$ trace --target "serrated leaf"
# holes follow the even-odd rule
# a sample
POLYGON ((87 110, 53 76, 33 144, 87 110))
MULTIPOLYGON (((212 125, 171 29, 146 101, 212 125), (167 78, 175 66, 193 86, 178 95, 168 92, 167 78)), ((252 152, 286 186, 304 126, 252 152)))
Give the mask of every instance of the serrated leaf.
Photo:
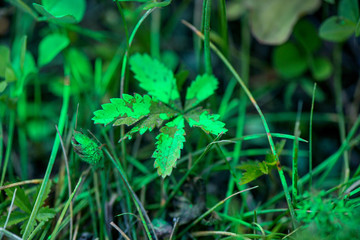
MULTIPOLYGON (((15 205, 25 212, 29 214, 30 214, 32 210, 32 206, 27 195, 26 195, 24 190, 18 186, 14 202, 14 206, 15 205)), ((14 190, 16 189, 12 188, 7 188, 9 189, 5 189, 5 191, 8 197, 11 199, 13 198, 14 190)))
POLYGON ((102 151, 100 147, 95 141, 84 134, 82 132, 74 131, 73 138, 72 136, 71 143, 72 145, 75 153, 80 157, 80 159, 86 162, 92 166, 96 168, 101 167, 103 167, 104 163, 103 158, 104 160, 104 156, 102 151))
POLYGON ((186 110, 197 105, 202 101, 209 97, 210 96, 214 93, 218 86, 218 81, 213 75, 203 74, 205 75, 200 75, 192 82, 190 86, 187 90, 186 96, 185 109, 186 110))
POLYGON ((55 216, 56 212, 54 209, 47 207, 42 207, 44 208, 40 208, 36 216, 36 218, 39 222, 46 221, 47 221, 55 216))
POLYGON ((150 113, 150 107, 153 101, 150 96, 146 95, 142 96, 138 94, 136 94, 133 96, 127 94, 123 94, 123 98, 114 98, 110 99, 111 103, 107 103, 102 105, 103 110, 98 110, 94 112, 94 116, 92 119, 95 124, 102 124, 106 125, 116 120, 124 119, 125 122, 119 122, 115 125, 125 124, 130 125, 134 123, 142 118, 146 116, 150 113))
POLYGON ((238 168, 244 171, 241 177, 240 182, 241 185, 246 184, 252 181, 265 174, 265 168, 266 164, 261 163, 257 161, 247 161, 239 166, 238 168))
POLYGON ((176 80, 171 70, 165 67, 162 63, 157 60, 153 59, 149 55, 134 54, 130 59, 131 70, 135 73, 135 78, 140 82, 140 86, 145 90, 151 95, 161 101, 174 107, 180 108, 180 97, 179 93, 177 89, 176 80))
POLYGON ((199 127, 207 133, 211 133, 215 135, 217 135, 221 133, 225 133, 228 131, 225 127, 224 129, 225 123, 218 121, 220 115, 214 114, 210 114, 208 110, 200 109, 202 108, 198 108, 191 111, 185 115, 186 120, 189 122, 190 127, 199 127))
POLYGON ((180 116, 168 123, 163 127, 160 130, 161 133, 156 137, 157 140, 156 145, 156 149, 152 156, 155 160, 154 167, 157 168, 158 174, 164 178, 172 173, 172 169, 176 166, 176 162, 180 157, 181 150, 183 147, 183 143, 185 142, 184 117, 180 116))
POLYGON ((39 53, 38 64, 39 66, 43 66, 48 63, 52 61, 61 51, 69 45, 70 41, 66 36, 59 34, 55 33, 55 34, 48 35, 44 38, 41 41, 39 45, 39 53))
MULTIPOLYGON (((29 215, 26 213, 21 212, 17 211, 12 211, 9 220, 7 223, 7 227, 10 227, 14 225, 24 221, 29 218, 29 215)), ((0 219, 0 226, 4 226, 7 216, 6 214, 6 216, 2 216, 0 219)))
MULTIPOLYGON (((275 146, 276 151, 278 156, 280 156, 282 152, 282 151, 284 148, 286 141, 287 140, 281 140, 281 141, 276 143, 275 146)), ((271 153, 270 153, 266 155, 265 159, 265 163, 270 166, 271 164, 272 166, 276 164, 276 160, 274 155, 271 153)))
MULTIPOLYGON (((52 182, 50 179, 49 181, 48 181, 43 194, 40 202, 39 206, 42 206, 47 198, 48 198, 48 196, 51 190, 52 182)), ((37 188, 37 190, 35 196, 37 197, 39 193, 41 187, 40 184, 37 188)))

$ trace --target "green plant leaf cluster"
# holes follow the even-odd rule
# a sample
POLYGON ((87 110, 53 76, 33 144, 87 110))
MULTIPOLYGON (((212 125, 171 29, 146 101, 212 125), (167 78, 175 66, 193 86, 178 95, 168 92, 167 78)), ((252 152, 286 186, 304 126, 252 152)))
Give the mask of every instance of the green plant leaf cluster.
POLYGON ((346 40, 350 37, 355 33, 356 37, 360 36, 360 23, 359 6, 359 2, 356 0, 341 0, 339 3, 338 12, 338 16, 333 16, 328 18, 324 21, 320 27, 319 32, 320 37, 326 40, 334 42, 342 42, 346 40))
POLYGON ((131 70, 134 72, 134 77, 140 82, 140 86, 150 94, 142 96, 138 94, 132 96, 124 93, 122 98, 114 98, 110 99, 110 103, 103 104, 102 109, 94 112, 93 120, 95 124, 102 124, 106 125, 111 123, 115 126, 124 125, 132 127, 130 131, 121 139, 130 138, 132 134, 137 133, 143 134, 148 131, 152 131, 155 127, 160 128, 160 134, 157 136, 156 149, 152 156, 156 159, 154 165, 158 170, 158 174, 165 177, 171 174, 172 170, 176 165, 176 162, 180 157, 181 150, 185 141, 185 120, 189 123, 190 127, 198 127, 202 129, 207 133, 218 135, 218 134, 228 132, 223 122, 219 121, 219 115, 210 114, 209 111, 197 106, 203 101, 214 93, 217 88, 218 82, 214 76, 205 74, 197 77, 188 88, 185 101, 184 110, 180 100, 180 95, 177 88, 176 78, 172 72, 160 62, 147 55, 135 54, 130 59, 131 70), (165 126, 161 127, 166 120, 165 126))
MULTIPOLYGON (((8 227, 21 223, 20 227, 22 235, 31 213, 33 208, 33 204, 30 200, 28 194, 21 188, 17 186, 16 197, 15 195, 14 205, 18 207, 18 209, 11 212, 9 220, 7 224, 8 227)), ((49 181, 46 187, 44 195, 42 196, 40 206, 42 206, 37 213, 34 221, 31 226, 31 232, 40 222, 46 222, 55 217, 56 212, 55 209, 50 208, 47 206, 43 206, 45 201, 50 193, 51 186, 51 182, 49 181)), ((10 188, 5 190, 6 194, 9 199, 13 199, 15 188, 10 188)), ((7 216, 2 216, 0 219, 0 226, 4 226, 7 216)), ((35 199, 38 194, 40 187, 38 187, 36 192, 33 199, 35 199)))
MULTIPOLYGON (((264 161, 260 162, 255 160, 250 160, 243 163, 238 166, 238 169, 242 170, 243 172, 242 176, 240 180, 240 184, 246 184, 255 180, 265 174, 268 175, 273 168, 276 167, 276 160, 273 154, 267 154, 264 161)), ((281 153, 285 145, 285 140, 282 141, 276 144, 276 150, 279 156, 280 156, 281 153)))

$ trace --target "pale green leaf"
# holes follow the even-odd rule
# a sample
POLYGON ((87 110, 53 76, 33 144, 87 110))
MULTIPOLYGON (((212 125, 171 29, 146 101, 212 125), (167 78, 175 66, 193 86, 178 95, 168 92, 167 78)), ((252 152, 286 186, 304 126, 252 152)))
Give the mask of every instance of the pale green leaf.
POLYGON ((180 102, 180 97, 179 93, 177 89, 176 80, 171 70, 165 67, 162 63, 157 60, 153 59, 149 55, 134 54, 130 59, 131 70, 135 73, 135 78, 140 82, 140 86, 145 90, 151 95, 161 101, 174 107, 181 107, 180 102))
POLYGON ((43 207, 41 208, 40 208, 36 216, 36 220, 38 220, 40 222, 45 221, 45 222, 54 217, 56 213, 57 212, 53 209, 48 207, 43 207))
POLYGON ((320 37, 326 40, 334 42, 341 42, 346 40, 353 34, 355 30, 356 24, 346 18, 334 16, 327 19, 322 23, 320 27, 319 32, 320 37))
POLYGON ((163 127, 160 130, 161 133, 156 137, 157 140, 156 145, 156 149, 152 156, 155 160, 154 167, 157 168, 158 174, 164 178, 171 174, 172 170, 176 165, 177 160, 180 158, 181 149, 183 148, 183 143, 185 142, 184 117, 180 116, 168 123, 163 127))
POLYGON ((228 131, 225 127, 224 129, 225 123, 218 121, 218 120, 220 116, 215 114, 211 114, 206 110, 199 108, 198 108, 191 111, 185 115, 186 120, 189 122, 190 127, 199 127, 207 133, 211 133, 217 135, 221 133, 225 133, 228 131))
POLYGON ((70 41, 66 36, 59 34, 55 33, 47 36, 43 39, 42 40, 39 45, 39 53, 38 66, 42 66, 50 62, 65 48, 69 45, 70 41))
POLYGON ((195 106, 213 94, 217 88, 218 84, 218 80, 212 75, 204 74, 205 75, 200 75, 192 82, 190 86, 187 90, 186 97, 185 110, 195 106))

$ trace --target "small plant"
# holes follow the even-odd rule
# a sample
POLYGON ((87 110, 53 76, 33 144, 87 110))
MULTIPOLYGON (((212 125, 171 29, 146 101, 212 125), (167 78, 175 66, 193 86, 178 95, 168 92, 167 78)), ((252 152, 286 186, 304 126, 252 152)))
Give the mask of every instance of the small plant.
POLYGON ((164 178, 172 173, 172 169, 176 166, 176 162, 180 157, 180 153, 185 141, 185 119, 191 127, 200 127, 203 131, 216 135, 227 132, 223 122, 218 121, 220 115, 210 114, 209 110, 198 107, 199 103, 206 99, 214 93, 218 85, 218 81, 214 76, 206 74, 197 76, 188 89, 186 94, 184 108, 181 103, 180 96, 177 87, 176 80, 172 72, 161 63, 147 55, 136 54, 130 58, 131 69, 135 74, 135 78, 140 82, 140 86, 150 94, 142 96, 138 94, 133 95, 123 94, 122 98, 114 98, 110 99, 111 103, 107 103, 102 105, 103 110, 95 111, 93 119, 96 124, 102 124, 106 125, 111 123, 115 126, 125 125, 133 127, 120 141, 126 138, 131 139, 133 133, 139 132, 142 136, 146 131, 152 131, 155 127, 160 128, 160 134, 157 135, 156 149, 152 156, 156 160, 154 165, 158 170, 158 174, 164 178), (166 126, 162 126, 165 121, 167 121, 166 126))

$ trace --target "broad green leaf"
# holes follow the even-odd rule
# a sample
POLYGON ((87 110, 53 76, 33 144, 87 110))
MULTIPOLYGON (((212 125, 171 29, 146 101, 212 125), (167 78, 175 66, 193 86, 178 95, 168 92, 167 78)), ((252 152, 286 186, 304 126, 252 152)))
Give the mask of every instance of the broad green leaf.
POLYGON ((10 50, 7 46, 1 45, 0 48, 0 77, 1 77, 5 78, 5 71, 8 66, 8 65, 10 62, 10 50))
POLYGON ((254 161, 247 161, 239 166, 238 168, 244 171, 240 179, 240 183, 241 185, 246 184, 252 181, 265 174, 268 174, 268 168, 266 164, 262 162, 254 161))
POLYGON ((355 23, 359 20, 359 5, 358 0, 341 0, 339 4, 338 11, 339 9, 338 15, 340 16, 348 19, 355 23))
POLYGON ((142 96, 138 94, 136 94, 133 96, 127 94, 123 94, 123 98, 114 98, 110 99, 111 103, 107 103, 102 105, 103 110, 99 110, 94 112, 95 117, 91 118, 93 119, 95 124, 102 124, 106 125, 116 120, 118 121, 115 125, 127 124, 128 126, 138 121, 149 114, 151 105, 153 101, 150 96, 146 95, 142 96))
POLYGON ((185 119, 189 122, 190 127, 199 127, 204 131, 207 133, 211 133, 215 135, 217 135, 221 133, 225 133, 228 131, 225 127, 224 129, 225 123, 218 121, 218 120, 220 116, 215 114, 211 114, 206 110, 199 108, 198 108, 191 111, 185 115, 185 119))
POLYGON ((360 36, 360 17, 359 19, 356 26, 355 32, 355 36, 358 37, 360 36))
POLYGON ((319 57, 317 58, 315 58, 313 62, 314 64, 312 68, 312 73, 314 78, 319 81, 325 80, 329 78, 331 76, 332 72, 332 67, 331 63, 327 58, 319 57))
POLYGON ((34 3, 33 5, 36 10, 41 14, 45 16, 50 20, 52 19, 62 23, 69 23, 80 22, 84 15, 86 7, 86 0, 60 0, 62 1, 54 0, 43 0, 42 5, 34 3))
POLYGON ((334 42, 341 42, 346 40, 353 34, 355 30, 356 24, 346 18, 334 16, 327 19, 322 23, 320 27, 319 32, 320 37, 326 40, 334 42))
POLYGON ((151 95, 161 101, 172 106, 181 107, 180 102, 180 96, 176 84, 176 80, 172 72, 167 68, 160 62, 154 59, 147 55, 135 54, 130 59, 131 70, 135 73, 135 78, 140 82, 140 86, 145 90, 151 95))
POLYGON ((155 160, 154 166, 157 170, 158 174, 164 178, 172 173, 172 169, 176 166, 176 162, 180 157, 181 150, 183 147, 183 143, 185 142, 184 117, 180 116, 168 123, 163 127, 160 130, 161 133, 156 137, 157 140, 156 145, 156 149, 152 156, 155 160))
POLYGON ((303 55, 295 45, 291 43, 286 43, 282 45, 275 48, 273 55, 273 61, 275 69, 282 77, 287 78, 292 78, 297 77, 303 74, 307 69, 307 61, 305 55, 303 55))
MULTIPOLYGON (((30 202, 28 197, 22 188, 18 187, 17 189, 16 196, 14 202, 14 204, 18 207, 23 211, 29 214, 30 214, 32 210, 32 206, 30 202)), ((5 191, 7 195, 10 199, 12 199, 14 192, 15 189, 13 188, 8 188, 10 189, 5 189, 5 191)))
POLYGON ((68 63, 69 62, 70 67, 72 75, 76 81, 80 84, 85 84, 89 83, 85 80, 91 80, 93 75, 92 70, 92 66, 89 60, 85 54, 75 48, 70 48, 65 52, 65 56, 68 63))
POLYGON ((144 4, 143 9, 146 10, 151 9, 156 7, 159 8, 167 6, 171 3, 171 0, 162 0, 164 1, 155 2, 151 2, 144 4))
POLYGON ((59 34, 55 33, 45 37, 40 43, 39 46, 39 53, 38 64, 40 67, 50 62, 65 48, 69 45, 70 41, 66 36, 59 34))
POLYGON ((213 94, 217 88, 218 84, 218 82, 216 78, 212 75, 204 74, 205 75, 200 75, 192 82, 190 86, 187 90, 186 96, 185 109, 186 110, 199 104, 199 103, 207 98, 213 94))
POLYGON ((316 10, 320 6, 321 2, 320 0, 270 0, 272 1, 264 0, 251 0, 246 2, 251 6, 250 19, 252 34, 261 42, 267 44, 280 44, 285 42, 289 37, 296 22, 299 17, 316 10))
POLYGON ((5 92, 5 90, 7 86, 8 85, 6 81, 1 81, 0 84, 0 92, 1 94, 4 90, 5 92))

